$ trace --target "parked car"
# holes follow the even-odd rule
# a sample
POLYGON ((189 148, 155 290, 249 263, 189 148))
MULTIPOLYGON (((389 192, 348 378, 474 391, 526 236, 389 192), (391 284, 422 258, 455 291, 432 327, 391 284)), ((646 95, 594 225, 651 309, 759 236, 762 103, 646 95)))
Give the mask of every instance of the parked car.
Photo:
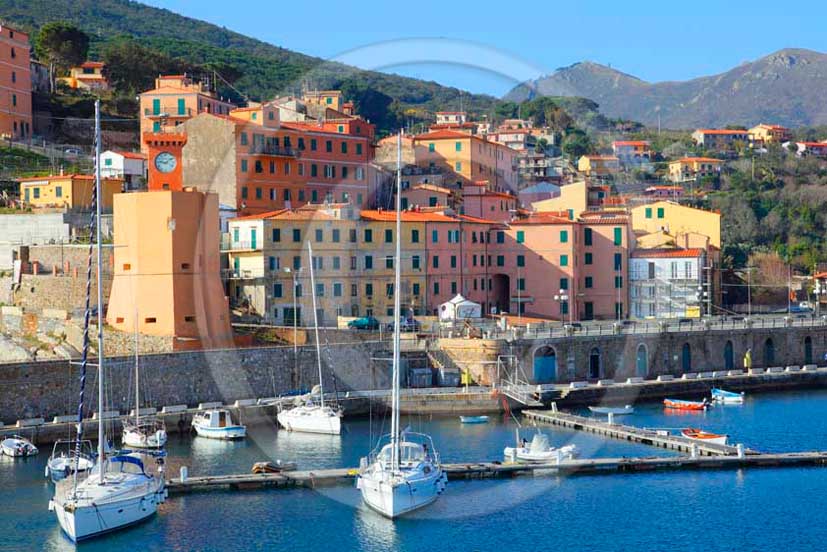
MULTIPOLYGON (((421 326, 420 322, 412 318, 406 318, 402 317, 400 320, 400 332, 417 332, 421 331, 421 326)), ((387 330, 390 332, 394 331, 394 324, 390 322, 387 326, 387 330)))
POLYGON ((78 148, 66 148, 64 151, 64 155, 68 157, 78 157, 82 155, 82 151, 78 148))
POLYGON ((380 327, 380 323, 375 317, 371 316, 368 316, 360 318, 351 321, 347 323, 348 328, 352 329, 361 330, 378 330, 380 327))

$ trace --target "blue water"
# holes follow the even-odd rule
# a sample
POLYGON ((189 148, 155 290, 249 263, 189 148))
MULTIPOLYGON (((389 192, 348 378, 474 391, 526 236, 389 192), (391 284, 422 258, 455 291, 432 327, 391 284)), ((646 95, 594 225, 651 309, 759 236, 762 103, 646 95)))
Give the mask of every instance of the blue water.
MULTIPOLYGON (((735 471, 677 472, 565 477, 526 477, 507 480, 451 481, 446 493, 432 506, 393 523, 362 507, 355 487, 234 492, 218 491, 171 497, 154 518, 138 526, 79 546, 84 550, 290 550, 447 551, 460 550, 586 550, 627 551, 822 550, 827 539, 827 526, 821 504, 827 493, 827 468, 764 469, 735 471)), ((827 391, 755 395, 742 406, 717 407, 703 414, 669 415, 657 404, 638 405, 638 413, 623 420, 637 426, 674 428, 692 426, 730 434, 730 440, 761 451, 827 450, 827 391)), ((182 463, 189 466, 190 475, 247 472, 255 461, 278 458, 297 461, 301 468, 356 466, 384 421, 348 420, 342 437, 314 436, 277 432, 273 427, 257 427, 249 439, 239 443, 225 443, 172 435, 169 447, 169 471, 174 476, 182 463)), ((48 449, 29 460, 0 459, 0 550, 72 550, 46 506, 52 489, 42 476, 48 449)), ((496 420, 486 425, 461 425, 456 418, 432 419, 413 417, 403 420, 414 429, 430 431, 445 462, 500 459, 503 447, 514 442, 514 424, 496 420)), ((664 450, 560 430, 548 430, 555 444, 576 443, 584 456, 646 456, 671 454, 664 450)))

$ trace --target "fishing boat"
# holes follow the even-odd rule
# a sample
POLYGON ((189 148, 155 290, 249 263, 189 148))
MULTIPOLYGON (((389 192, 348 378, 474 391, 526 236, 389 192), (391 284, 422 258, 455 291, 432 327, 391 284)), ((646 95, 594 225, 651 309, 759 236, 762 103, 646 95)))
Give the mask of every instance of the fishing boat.
POLYGON ((709 403, 705 400, 701 401, 692 401, 666 398, 668 399, 664 399, 663 403, 666 408, 678 410, 699 411, 703 411, 707 409, 709 403))
POLYGON ((611 407, 589 406, 589 410, 593 413, 606 415, 610 414, 615 415, 629 415, 634 413, 634 407, 630 405, 628 405, 621 407, 611 407))
MULTIPOLYGON (((375 449, 366 457, 362 458, 356 484, 366 505, 386 517, 393 519, 431 504, 440 496, 447 486, 447 476, 442 468, 439 456, 429 435, 400 430, 400 324, 394 324, 391 407, 392 413, 390 434, 382 438, 375 449)), ((393 320, 399 320, 401 312, 400 294, 401 284, 401 132, 397 144, 396 207, 394 305, 393 320)))
POLYGON ((489 422, 489 416, 485 415, 481 415, 479 416, 460 416, 461 423, 466 424, 481 424, 489 422))
POLYGON ((744 404, 745 395, 743 392, 739 393, 723 390, 724 389, 713 388, 711 391, 711 397, 713 402, 717 402, 723 404, 744 404))
POLYGON ((39 452, 37 447, 28 439, 19 435, 13 435, 0 441, 0 453, 12 457, 27 457, 36 455, 39 452))
POLYGON ((573 459, 577 453, 577 449, 575 445, 568 445, 557 448, 551 446, 549 441, 548 436, 538 431, 534 436, 529 444, 525 439, 520 440, 518 435, 518 444, 514 447, 505 447, 504 452, 504 456, 507 461, 528 463, 551 462, 573 459))
MULTIPOLYGON (((106 446, 105 416, 98 416, 98 451, 96 465, 85 474, 78 471, 80 455, 75 456, 76 464, 72 476, 56 482, 54 497, 49 502, 49 510, 54 513, 63 531, 74 542, 94 537, 132 525, 153 516, 166 497, 163 465, 160 458, 155 473, 147 473, 143 459, 133 455, 120 455, 108 456, 106 446)), ((90 350, 91 282, 93 252, 97 252, 97 305, 104 305, 101 269, 103 264, 101 225, 97 223, 101 218, 101 165, 100 100, 95 101, 95 189, 93 200, 91 225, 96 228, 96 241, 90 242, 87 266, 87 287, 82 358, 80 364, 80 393, 76 445, 77 452, 83 440, 83 415, 86 374, 90 350)), ((107 388, 105 360, 103 308, 99 308, 97 330, 98 406, 101 412, 105 411, 107 393, 112 393, 107 388)))
POLYGON ((323 379, 316 299, 316 290, 312 249, 310 242, 307 243, 310 262, 310 272, 314 319, 315 341, 319 380, 318 389, 319 401, 317 405, 310 397, 302 405, 302 399, 298 399, 299 404, 289 409, 280 411, 277 415, 277 419, 280 425, 289 431, 338 435, 341 433, 341 411, 325 404, 323 384, 323 379))
POLYGON ((696 428, 686 428, 681 430, 681 434, 686 438, 702 442, 727 446, 728 435, 724 435, 707 432, 696 428))
POLYGON ((164 422, 154 416, 141 416, 140 397, 139 345, 137 327, 136 322, 134 375, 135 381, 135 400, 134 419, 128 417, 123 424, 122 443, 125 448, 163 448, 168 440, 164 422))
POLYGON ((95 462, 91 441, 86 440, 82 442, 80 450, 75 450, 75 440, 60 440, 54 443, 52 454, 47 462, 44 475, 53 482, 62 480, 77 472, 82 473, 86 472, 94 466, 95 462))
POLYGON ((214 408, 197 413, 193 418, 192 425, 198 436, 214 439, 227 440, 240 439, 246 437, 246 426, 234 423, 231 414, 228 409, 218 408, 214 408))

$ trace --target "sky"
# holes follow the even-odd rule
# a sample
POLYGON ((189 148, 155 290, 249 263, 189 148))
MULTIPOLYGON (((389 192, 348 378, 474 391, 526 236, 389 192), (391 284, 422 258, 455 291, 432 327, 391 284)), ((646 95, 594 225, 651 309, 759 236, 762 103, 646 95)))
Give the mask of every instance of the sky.
POLYGON ((557 68, 586 60, 604 64, 650 82, 688 79, 718 73, 789 46, 827 52, 827 34, 824 30, 827 3, 803 1, 792 4, 763 0, 672 1, 544 0, 529 2, 507 2, 451 0, 421 0, 417 2, 316 0, 311 3, 287 3, 265 0, 141 0, 148 4, 207 21, 290 50, 353 65, 430 80, 476 92, 501 96, 519 82, 553 72, 557 68))

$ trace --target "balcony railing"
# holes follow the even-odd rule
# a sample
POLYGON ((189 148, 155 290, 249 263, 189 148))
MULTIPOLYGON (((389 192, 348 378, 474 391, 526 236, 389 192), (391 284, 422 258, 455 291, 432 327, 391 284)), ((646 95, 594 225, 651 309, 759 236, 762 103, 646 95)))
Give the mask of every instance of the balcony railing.
POLYGON ((161 106, 160 110, 156 111, 151 108, 144 108, 144 115, 150 119, 157 118, 165 118, 188 117, 194 116, 192 108, 186 108, 182 111, 178 106, 161 106))
POLYGON ((250 154, 255 154, 273 156, 297 158, 300 156, 299 150, 291 147, 286 147, 278 145, 265 143, 255 143, 250 146, 249 150, 250 154))
POLYGON ((222 239, 221 247, 221 251, 257 251, 262 249, 262 241, 257 240, 255 241, 239 241, 222 239))

